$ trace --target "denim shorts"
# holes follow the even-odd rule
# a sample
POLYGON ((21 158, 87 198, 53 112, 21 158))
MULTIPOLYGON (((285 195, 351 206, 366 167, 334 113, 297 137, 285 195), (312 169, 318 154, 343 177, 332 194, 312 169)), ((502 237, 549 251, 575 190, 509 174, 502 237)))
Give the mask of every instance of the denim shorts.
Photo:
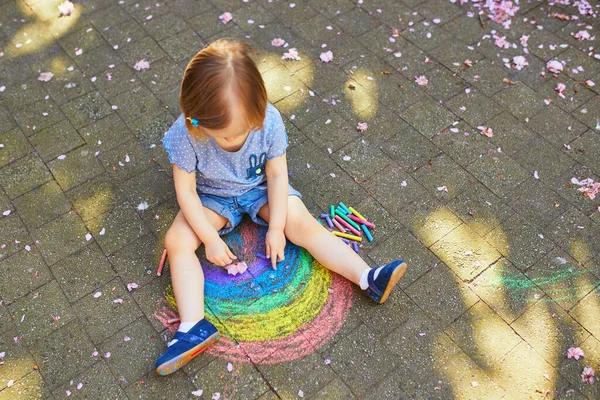
MULTIPOLYGON (((223 197, 199 193, 199 196, 203 206, 212 210, 228 220, 227 224, 219 231, 219 235, 223 235, 234 229, 241 221, 244 214, 248 214, 252 221, 260 225, 267 226, 269 224, 257 215, 262 206, 268 202, 267 187, 266 183, 255 187, 240 196, 234 197, 223 197)), ((295 196, 302 198, 301 194, 289 184, 288 196, 295 196)))

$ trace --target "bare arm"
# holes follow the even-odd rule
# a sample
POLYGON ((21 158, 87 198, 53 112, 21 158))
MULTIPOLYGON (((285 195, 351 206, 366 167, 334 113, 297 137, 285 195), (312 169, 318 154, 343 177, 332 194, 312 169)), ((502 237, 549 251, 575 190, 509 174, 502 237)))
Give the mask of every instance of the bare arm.
POLYGON ((284 259, 285 238, 284 231, 287 216, 288 196, 288 179, 286 155, 284 154, 280 156, 267 161, 265 166, 267 179, 268 200, 269 208, 269 228, 266 239, 267 250, 267 254, 271 259, 272 266, 275 270, 276 262, 284 259))

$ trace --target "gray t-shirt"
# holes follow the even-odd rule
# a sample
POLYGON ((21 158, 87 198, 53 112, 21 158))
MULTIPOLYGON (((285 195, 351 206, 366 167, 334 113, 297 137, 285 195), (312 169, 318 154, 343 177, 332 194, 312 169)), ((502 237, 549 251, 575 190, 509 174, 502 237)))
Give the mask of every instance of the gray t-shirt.
POLYGON ((268 103, 263 129, 258 131, 251 131, 241 149, 235 152, 229 152, 224 150, 211 138, 203 140, 192 137, 185 126, 185 119, 182 114, 166 133, 162 141, 163 145, 168 153, 170 162, 189 173, 196 172, 197 190, 201 193, 225 197, 237 197, 266 181, 265 168, 265 161, 285 154, 288 144, 288 140, 282 118, 278 110, 268 103))

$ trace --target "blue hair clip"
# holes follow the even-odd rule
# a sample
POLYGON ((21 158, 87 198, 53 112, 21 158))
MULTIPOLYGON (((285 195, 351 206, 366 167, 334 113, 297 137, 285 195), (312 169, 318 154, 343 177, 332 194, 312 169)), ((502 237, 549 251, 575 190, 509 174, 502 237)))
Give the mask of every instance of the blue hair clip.
POLYGON ((197 127, 199 124, 199 120, 195 118, 189 117, 185 118, 190 121, 193 127, 197 127))

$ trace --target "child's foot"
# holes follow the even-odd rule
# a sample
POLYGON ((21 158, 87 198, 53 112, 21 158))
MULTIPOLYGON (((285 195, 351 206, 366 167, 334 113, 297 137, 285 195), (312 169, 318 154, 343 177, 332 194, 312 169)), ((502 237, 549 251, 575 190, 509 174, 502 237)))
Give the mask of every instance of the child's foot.
POLYGON ((182 367, 203 351, 218 339, 219 334, 215 326, 205 319, 203 319, 197 323, 186 333, 178 331, 173 338, 177 340, 171 345, 167 349, 159 358, 156 362, 156 370, 159 375, 167 375, 172 373, 182 367))
POLYGON ((386 301, 395 285, 405 272, 407 267, 405 263, 401 260, 396 260, 382 267, 372 269, 368 271, 367 282, 368 280, 368 287, 366 290, 366 294, 374 301, 382 305, 386 301))

